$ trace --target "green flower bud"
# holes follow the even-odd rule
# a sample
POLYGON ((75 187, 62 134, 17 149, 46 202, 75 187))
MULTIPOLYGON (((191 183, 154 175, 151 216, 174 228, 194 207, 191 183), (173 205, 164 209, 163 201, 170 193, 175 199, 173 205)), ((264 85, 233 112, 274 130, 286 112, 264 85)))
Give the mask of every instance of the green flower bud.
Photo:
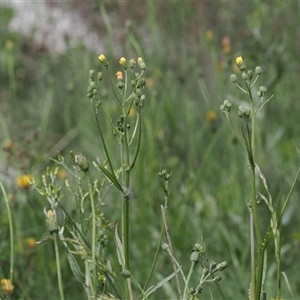
POLYGON ((242 74, 242 78, 245 80, 249 79, 248 78, 248 76, 246 72, 243 72, 242 74))
POLYGON ((257 93, 258 97, 262 97, 263 95, 264 94, 260 91, 257 91, 257 93))
POLYGON ((87 90, 89 93, 93 90, 93 89, 90 85, 87 90))
POLYGON ((131 86, 134 87, 136 86, 136 80, 131 80, 131 86))
POLYGON ((205 277, 210 273, 208 269, 207 268, 203 268, 202 275, 202 277, 205 277))
POLYGON ((242 118, 247 119, 250 117, 250 110, 245 108, 244 106, 239 106, 238 115, 238 116, 242 118))
POLYGON ((131 69, 135 68, 136 64, 136 61, 134 59, 130 59, 128 64, 131 69))
POLYGON ((210 272, 213 272, 216 268, 217 264, 215 262, 211 262, 210 265, 210 272))
POLYGON ((216 267, 218 270, 218 271, 222 271, 228 267, 228 263, 225 261, 223 262, 218 264, 216 267))
POLYGON ((96 88, 96 85, 94 81, 92 81, 90 82, 90 86, 92 89, 96 88))
POLYGON ((220 110, 223 112, 230 112, 231 110, 232 105, 228 100, 224 100, 223 104, 220 106, 220 110))
POLYGON ((230 81, 234 83, 238 82, 237 81, 237 76, 235 74, 231 74, 230 77, 230 81))
POLYGON ((142 90, 138 88, 137 90, 136 88, 136 94, 139 98, 142 94, 142 90))
POLYGON ((55 211, 50 209, 46 213, 46 210, 44 210, 44 212, 46 216, 46 224, 50 233, 50 234, 57 233, 58 233, 58 226, 57 219, 55 211))
POLYGON ((119 89, 123 89, 125 85, 123 81, 119 81, 117 84, 117 86, 119 89))
POLYGON ((77 155, 75 155, 75 162, 83 172, 87 172, 89 169, 89 165, 88 161, 85 156, 84 156, 81 154, 77 155))
POLYGON ((195 250, 192 250, 192 252, 190 258, 190 262, 198 263, 199 261, 199 252, 195 250))
POLYGON ((94 70, 90 70, 89 72, 89 76, 92 80, 93 79, 95 75, 95 71, 94 70))
POLYGON ((102 72, 98 72, 97 77, 98 80, 101 81, 102 81, 103 76, 102 72))
POLYGON ((253 71, 252 70, 248 70, 247 73, 249 79, 251 80, 253 77, 253 71))
POLYGON ((265 93, 267 90, 266 86, 260 86, 259 88, 259 92, 260 91, 263 93, 265 93))
POLYGON ((169 249, 169 245, 167 243, 163 243, 161 246, 163 251, 167 251, 169 249))
POLYGON ((262 68, 259 66, 258 65, 255 69, 255 73, 256 75, 260 75, 262 72, 262 68))

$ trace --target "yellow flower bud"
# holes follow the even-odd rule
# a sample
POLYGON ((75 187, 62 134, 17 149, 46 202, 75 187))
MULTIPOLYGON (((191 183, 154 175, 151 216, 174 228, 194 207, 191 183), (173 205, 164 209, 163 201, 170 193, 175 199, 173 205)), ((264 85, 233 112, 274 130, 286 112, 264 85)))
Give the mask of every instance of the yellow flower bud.
POLYGON ((1 288, 4 294, 7 295, 11 295, 13 293, 14 287, 11 282, 10 279, 1 279, 1 288))
POLYGON ((236 63, 237 65, 240 70, 240 71, 244 71, 246 68, 245 64, 244 63, 243 58, 240 56, 236 58, 236 63))
POLYGON ((120 64, 126 71, 127 67, 127 60, 123 57, 121 57, 119 61, 120 64))
POLYGON ((236 63, 239 67, 240 66, 245 62, 243 62, 243 58, 240 56, 236 58, 236 63))
POLYGON ((146 65, 141 57, 138 58, 138 63, 141 69, 144 70, 146 69, 146 65))
POLYGON ((102 64, 106 67, 108 66, 107 57, 106 59, 105 55, 101 54, 98 58, 102 64))

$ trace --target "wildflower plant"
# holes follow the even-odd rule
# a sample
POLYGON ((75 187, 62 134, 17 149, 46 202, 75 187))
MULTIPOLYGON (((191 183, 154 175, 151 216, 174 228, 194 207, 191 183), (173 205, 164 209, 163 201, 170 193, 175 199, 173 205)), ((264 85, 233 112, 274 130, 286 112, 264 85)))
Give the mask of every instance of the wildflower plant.
MULTIPOLYGON (((43 187, 36 187, 36 190, 48 200, 51 209, 45 209, 46 221, 51 236, 43 241, 54 240, 56 250, 58 237, 66 249, 69 262, 74 275, 83 286, 89 299, 96 299, 99 295, 105 297, 113 293, 120 299, 122 294, 118 292, 114 283, 116 275, 106 254, 106 248, 108 240, 108 232, 114 232, 115 243, 117 250, 118 260, 121 266, 121 271, 126 283, 126 299, 133 299, 130 258, 130 240, 129 236, 130 200, 131 196, 130 185, 130 177, 137 160, 140 148, 142 128, 141 113, 146 98, 143 90, 146 84, 144 76, 146 65, 142 58, 138 58, 137 62, 133 59, 128 60, 123 57, 119 60, 121 69, 115 73, 115 79, 113 79, 107 58, 102 54, 98 58, 108 75, 112 92, 119 109, 120 115, 118 120, 114 124, 107 108, 113 103, 106 103, 101 97, 100 91, 103 77, 103 73, 90 70, 87 98, 90 100, 104 154, 104 156, 91 163, 85 155, 71 153, 74 164, 72 169, 68 167, 63 156, 59 153, 56 159, 52 159, 58 167, 53 171, 48 169, 42 179, 43 187), (121 233, 119 237, 119 224, 117 220, 113 226, 104 216, 103 209, 105 204, 104 199, 108 192, 113 187, 122 194, 121 233), (78 217, 71 216, 66 205, 63 201, 64 196, 61 191, 61 186, 57 182, 58 168, 65 168, 71 175, 73 179, 65 181, 67 189, 74 200, 77 209, 78 217), (119 159, 113 154, 113 150, 109 148, 101 121, 102 115, 106 119, 119 150, 119 159), (128 120, 132 110, 136 110, 136 118, 133 127, 128 120), (91 168, 100 172, 96 180, 92 180, 91 168), (59 224, 58 215, 62 216, 61 224, 59 224), (82 260, 81 265, 77 260, 78 255, 82 260)), ((60 272, 58 272, 58 280, 62 299, 63 299, 62 282, 60 272)), ((57 252, 56 260, 59 261, 59 253, 57 252)), ((57 268, 61 269, 58 263, 57 268)))
POLYGON ((128 60, 123 57, 119 59, 120 70, 112 75, 108 59, 103 55, 99 55, 99 59, 105 72, 89 71, 89 82, 87 90, 87 97, 90 101, 95 118, 100 140, 102 145, 102 157, 91 162, 85 155, 70 152, 74 164, 70 168, 63 157, 59 152, 56 158, 50 159, 57 165, 54 170, 47 168, 46 174, 42 176, 42 186, 35 186, 36 190, 48 201, 48 207, 44 209, 45 219, 49 235, 37 244, 53 241, 55 251, 58 285, 61 299, 64 299, 62 273, 60 263, 60 256, 59 245, 63 245, 72 271, 77 281, 81 283, 89 299, 135 299, 134 285, 140 292, 140 299, 145 300, 171 279, 175 278, 178 298, 183 300, 197 299, 201 293, 204 285, 208 283, 215 283, 222 299, 226 299, 219 284, 220 278, 219 273, 227 267, 227 263, 209 263, 206 256, 205 247, 196 243, 192 250, 189 273, 186 277, 183 270, 175 257, 171 237, 169 233, 166 214, 168 205, 169 191, 168 186, 171 175, 163 166, 158 174, 158 179, 164 193, 164 205, 161 205, 162 218, 161 230, 152 264, 144 283, 136 281, 134 277, 135 266, 131 265, 130 227, 133 226, 130 217, 131 205, 131 173, 137 161, 140 149, 142 130, 142 112, 146 99, 144 92, 146 82, 144 75, 146 64, 142 58, 128 60), (173 268, 172 273, 154 285, 150 286, 159 254, 165 251, 170 257, 173 268), (105 215, 104 208, 107 204, 105 200, 112 187, 119 193, 121 198, 118 203, 115 199, 113 205, 117 207, 119 202, 121 206, 120 218, 113 225, 105 215), (105 74, 109 77, 108 82, 120 114, 115 123, 108 108, 113 104, 103 99, 101 91, 105 74), (111 262, 107 252, 110 234, 114 235, 114 243, 117 252, 115 256, 120 266, 120 270, 115 270, 115 261, 111 262), (115 153, 112 145, 108 143, 107 133, 104 129, 103 118, 108 126, 119 151, 119 158, 115 153), (198 285, 192 289, 190 280, 196 269, 198 262, 202 269, 198 285), (72 177, 65 179, 64 189, 58 179, 61 169, 65 169, 72 177), (73 199, 70 214, 70 201, 65 201, 67 197, 73 199), (119 280, 124 280, 124 289, 120 288, 119 280), (184 289, 178 275, 180 274, 184 283, 184 289), (92 179, 96 171, 98 179, 92 179), (165 236, 167 243, 162 243, 165 236), (121 234, 118 233, 121 226, 121 234))
POLYGON ((273 199, 269 189, 267 181, 259 167, 256 158, 256 143, 258 136, 257 123, 258 115, 265 107, 269 103, 273 96, 267 97, 267 88, 263 85, 257 87, 258 79, 262 73, 262 69, 259 65, 253 70, 247 68, 242 57, 236 57, 236 63, 241 73, 241 79, 235 74, 230 75, 230 81, 243 93, 247 95, 248 99, 248 105, 239 105, 237 114, 241 119, 241 123, 238 128, 231 115, 233 108, 232 103, 228 100, 224 100, 220 108, 227 118, 232 129, 245 149, 247 154, 250 172, 250 177, 251 195, 248 204, 250 216, 251 273, 251 282, 249 292, 249 299, 253 300, 266 298, 263 288, 266 265, 266 255, 267 249, 272 241, 274 244, 277 269, 277 292, 276 299, 281 299, 281 277, 283 273, 281 270, 281 223, 282 217, 288 205, 300 174, 300 167, 297 173, 289 192, 284 201, 274 206, 273 199), (268 228, 262 228, 262 222, 260 218, 259 210, 264 202, 270 213, 270 222, 268 228), (264 190, 259 192, 257 182, 259 178, 264 190))

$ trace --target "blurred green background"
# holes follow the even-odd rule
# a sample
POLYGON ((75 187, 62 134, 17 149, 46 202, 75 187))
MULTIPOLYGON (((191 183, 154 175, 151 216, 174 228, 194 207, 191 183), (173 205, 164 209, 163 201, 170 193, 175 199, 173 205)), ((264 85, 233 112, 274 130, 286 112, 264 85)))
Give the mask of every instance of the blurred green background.
MULTIPOLYGON (((143 135, 141 152, 132 179, 131 247, 133 255, 132 272, 139 282, 145 281, 157 243, 161 222, 160 205, 165 202, 156 176, 162 163, 172 174, 169 185, 171 191, 167 214, 175 255, 187 273, 189 266, 189 258, 192 246, 203 239, 209 259, 218 262, 226 260, 230 266, 222 274, 222 286, 228 299, 246 299, 250 280, 249 233, 249 212, 246 204, 250 199, 249 171, 245 154, 219 109, 225 98, 237 107, 247 98, 229 81, 229 75, 236 72, 235 57, 242 55, 248 68, 262 67, 263 71, 258 84, 267 86, 269 96, 275 96, 260 115, 258 163, 268 180, 275 201, 282 199, 288 192, 299 165, 299 160, 296 147, 300 147, 299 111, 300 1, 245 2, 233 1, 149 1, 126 1, 62 2, 20 3, 0 5, 0 135, 2 146, 0 157, 0 176, 10 197, 16 235, 15 290, 13 299, 58 299, 58 294, 53 246, 47 243, 35 247, 30 243, 31 239, 39 240, 47 235, 43 210, 49 204, 32 190, 19 188, 15 181, 21 174, 33 174, 38 183, 50 158, 60 151, 69 162, 69 150, 83 153, 91 160, 104 156, 90 103, 86 96, 89 69, 102 70, 97 56, 102 53, 108 57, 111 70, 119 71, 119 59, 122 55, 128 59, 142 56, 147 66, 147 98, 143 113, 143 135)), ((299 188, 298 185, 283 221, 282 250, 282 269, 287 275, 296 298, 300 298, 299 271, 299 188)), ((8 277, 9 269, 9 233, 5 203, 0 201, 0 278, 8 277)), ((63 274, 66 299, 84 299, 84 292, 80 284, 76 284, 65 257, 63 257, 63 274)), ((269 299, 275 296, 275 261, 271 244, 268 254, 268 269, 265 287, 269 299)), ((120 217, 120 200, 111 195, 106 201, 105 216, 113 222, 120 217)), ((158 268, 152 284, 173 271, 167 254, 161 254, 158 268)), ((176 299, 174 285, 170 282, 152 299, 176 299)), ((113 114, 116 107, 108 92, 108 86, 103 85, 101 92, 113 114)), ((261 208, 265 229, 269 218, 268 210, 261 208)), ((291 298, 286 285, 282 281, 283 299, 291 298)), ((115 257, 114 247, 111 246, 111 258, 115 257)), ((197 284, 199 278, 193 277, 193 285, 197 284)), ((210 297, 206 290, 204 297, 210 297)))

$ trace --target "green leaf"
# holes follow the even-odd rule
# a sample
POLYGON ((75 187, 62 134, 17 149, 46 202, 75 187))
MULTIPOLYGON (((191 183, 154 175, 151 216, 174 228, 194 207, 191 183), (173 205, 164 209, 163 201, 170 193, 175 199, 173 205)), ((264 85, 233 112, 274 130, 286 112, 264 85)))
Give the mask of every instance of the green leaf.
POLYGON ((114 234, 115 242, 117 250, 118 259, 120 264, 123 268, 124 270, 125 266, 125 262, 124 251, 123 245, 119 237, 117 229, 118 223, 118 221, 116 221, 114 227, 114 234))
POLYGON ((177 269, 176 272, 174 272, 170 275, 162 280, 156 284, 150 287, 149 288, 145 293, 142 299, 143 300, 147 299, 150 295, 152 295, 155 291, 161 287, 166 283, 172 279, 175 275, 175 274, 179 272, 179 269, 177 269))

